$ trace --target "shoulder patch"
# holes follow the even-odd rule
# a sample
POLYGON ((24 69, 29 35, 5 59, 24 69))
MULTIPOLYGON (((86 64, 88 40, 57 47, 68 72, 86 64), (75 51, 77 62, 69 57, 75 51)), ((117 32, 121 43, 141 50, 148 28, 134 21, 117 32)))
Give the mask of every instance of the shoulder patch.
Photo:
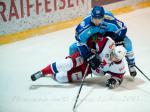
POLYGON ((122 27, 122 22, 118 20, 117 19, 117 23, 119 27, 122 27))
POLYGON ((104 15, 104 19, 110 20, 114 20, 114 17, 108 15, 104 15))
POLYGON ((85 22, 83 20, 80 24, 81 27, 84 27, 85 26, 85 22))

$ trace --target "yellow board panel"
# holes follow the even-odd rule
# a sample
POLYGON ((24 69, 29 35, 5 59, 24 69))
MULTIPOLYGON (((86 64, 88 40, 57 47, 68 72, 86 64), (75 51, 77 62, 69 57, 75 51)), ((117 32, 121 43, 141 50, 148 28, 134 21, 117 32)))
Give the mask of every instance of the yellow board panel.
MULTIPOLYGON (((41 35, 47 33, 56 31, 71 27, 76 25, 82 21, 80 20, 84 19, 81 17, 79 18, 74 19, 61 22, 45 26, 43 26, 27 30, 26 30, 12 34, 2 35, 0 35, 0 45, 6 44, 12 42, 19 41, 17 40, 22 40, 27 38, 32 37, 36 35, 41 35)), ((146 2, 143 2, 136 4, 132 6, 128 6, 113 10, 112 11, 113 14, 115 15, 127 13, 137 9, 143 8, 150 7, 150 1, 146 2)))

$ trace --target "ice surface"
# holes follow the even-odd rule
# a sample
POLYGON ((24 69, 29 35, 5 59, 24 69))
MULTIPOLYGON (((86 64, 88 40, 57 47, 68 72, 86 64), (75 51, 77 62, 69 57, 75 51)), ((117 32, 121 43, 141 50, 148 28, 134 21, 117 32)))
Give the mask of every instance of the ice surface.
MULTIPOLYGON (((52 80, 51 78, 42 78, 33 83, 30 79, 30 75, 35 72, 46 66, 51 62, 63 59, 68 53, 68 47, 74 40, 74 27, 67 29, 32 38, 1 46, 0 47, 0 112, 65 112, 71 112, 73 107, 74 102, 79 89, 80 83, 68 84, 61 84, 52 80)), ((132 81, 127 71, 124 81, 121 86, 113 90, 110 90, 105 87, 104 82, 106 81, 106 77, 95 77, 92 79, 87 79, 84 85, 79 98, 76 111, 79 112, 150 112, 150 83, 142 76, 140 71, 134 81, 132 81)), ((120 19, 126 23, 128 27, 128 35, 132 40, 134 44, 134 48, 136 59, 136 63, 139 67, 146 75, 150 77, 150 12, 150 8, 144 8, 146 9, 141 9, 125 14, 116 17, 120 19)))

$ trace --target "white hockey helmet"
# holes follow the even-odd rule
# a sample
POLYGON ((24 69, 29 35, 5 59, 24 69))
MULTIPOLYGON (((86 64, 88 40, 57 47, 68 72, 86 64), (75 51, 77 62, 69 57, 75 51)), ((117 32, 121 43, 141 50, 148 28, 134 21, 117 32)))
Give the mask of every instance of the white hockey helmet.
POLYGON ((122 46, 118 46, 114 47, 114 48, 112 52, 116 59, 117 58, 119 60, 123 59, 125 57, 126 53, 126 51, 124 47, 122 46))

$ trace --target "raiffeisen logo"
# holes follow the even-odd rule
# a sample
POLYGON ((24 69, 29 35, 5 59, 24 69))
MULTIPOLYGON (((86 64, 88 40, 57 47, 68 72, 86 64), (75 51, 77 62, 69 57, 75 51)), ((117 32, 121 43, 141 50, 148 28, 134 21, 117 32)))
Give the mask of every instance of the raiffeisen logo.
POLYGON ((18 19, 22 18, 27 17, 34 15, 47 14, 51 14, 53 12, 66 9, 74 8, 79 6, 79 3, 82 3, 84 5, 86 0, 42 0, 44 1, 40 0, 10 0, 9 2, 4 0, 0 1, 0 15, 2 19, 2 21, 7 22, 7 21, 11 21, 13 17, 14 18, 18 19))

